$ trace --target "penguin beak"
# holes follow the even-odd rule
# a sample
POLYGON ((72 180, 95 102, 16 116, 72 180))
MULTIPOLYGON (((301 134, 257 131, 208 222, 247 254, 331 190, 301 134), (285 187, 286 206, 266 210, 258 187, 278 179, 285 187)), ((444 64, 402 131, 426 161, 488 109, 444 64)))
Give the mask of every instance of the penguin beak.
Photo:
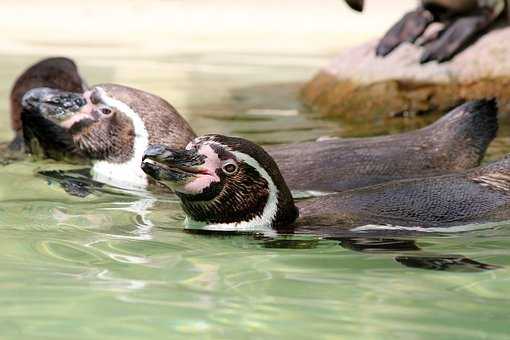
POLYGON ((355 10, 355 11, 362 12, 364 7, 364 0, 345 0, 349 7, 355 10))
POLYGON ((197 177, 201 174, 207 174, 207 170, 204 168, 205 160, 205 156, 201 155, 194 149, 190 150, 182 149, 172 149, 163 145, 157 144, 148 147, 144 153, 141 166, 142 170, 148 175, 158 181, 168 182, 177 184, 191 180, 197 177))
POLYGON ((77 113, 87 104, 87 100, 79 93, 68 92, 49 88, 36 88, 29 91, 23 96, 22 101, 23 109, 33 113, 37 113, 48 119, 57 123, 61 123, 77 113))

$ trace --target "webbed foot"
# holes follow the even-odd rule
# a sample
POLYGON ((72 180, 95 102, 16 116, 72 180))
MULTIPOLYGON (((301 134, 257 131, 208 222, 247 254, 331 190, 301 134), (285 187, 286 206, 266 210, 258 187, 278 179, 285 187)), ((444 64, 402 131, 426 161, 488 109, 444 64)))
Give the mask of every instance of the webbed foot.
POLYGON ((478 14, 459 18, 444 30, 437 40, 430 43, 426 48, 420 60, 420 63, 426 63, 434 60, 441 63, 450 60, 489 26, 492 21, 491 17, 487 11, 482 11, 478 14))
POLYGON ((403 42, 414 42, 417 38, 421 36, 429 24, 433 22, 434 18, 433 14, 428 10, 424 8, 419 8, 408 13, 390 29, 380 41, 376 49, 376 56, 386 56, 403 42))

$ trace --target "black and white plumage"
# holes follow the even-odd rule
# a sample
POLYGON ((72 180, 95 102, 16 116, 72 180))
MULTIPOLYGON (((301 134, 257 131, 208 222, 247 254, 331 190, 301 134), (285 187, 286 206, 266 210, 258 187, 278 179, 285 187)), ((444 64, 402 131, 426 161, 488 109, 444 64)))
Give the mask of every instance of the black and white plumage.
POLYGON ((510 158, 471 170, 452 174, 419 179, 400 180, 353 190, 294 203, 287 185, 276 164, 262 148, 244 139, 215 135, 207 135, 196 139, 184 149, 173 149, 160 145, 148 147, 141 167, 147 174, 174 190, 180 198, 188 218, 187 227, 195 229, 229 231, 274 231, 312 234, 333 237, 344 237, 374 233, 411 233, 429 231, 457 231, 465 225, 501 221, 510 218, 510 158))
POLYGON ((22 103, 23 107, 22 117, 24 136, 27 147, 31 153, 58 159, 71 159, 92 164, 92 173, 95 180, 127 188, 145 188, 148 184, 146 176, 139 168, 143 153, 150 143, 163 143, 177 147, 184 147, 195 135, 188 124, 169 103, 158 97, 140 90, 113 84, 95 85, 83 93, 70 92, 48 88, 38 88, 28 91, 23 97, 22 103))
POLYGON ((286 225, 294 221, 298 214, 289 189, 285 183, 274 160, 260 147, 241 138, 229 137, 218 135, 205 135, 194 140, 184 150, 172 149, 162 145, 153 145, 146 150, 142 168, 148 175, 172 189, 181 199, 183 208, 188 217, 187 224, 194 228, 204 228, 208 230, 227 230, 250 231, 271 226, 286 225))
MULTIPOLYGON (((105 84, 88 87, 84 83, 74 62, 65 58, 50 58, 42 61, 32 66, 20 76, 13 90, 19 109, 12 111, 13 121, 16 116, 17 128, 23 131, 22 136, 30 153, 55 159, 89 164, 93 162, 95 179, 109 183, 113 179, 123 186, 131 182, 137 187, 144 186, 144 175, 138 167, 143 151, 147 144, 164 144, 171 147, 182 147, 196 136, 188 123, 169 103, 159 97, 140 90, 113 84, 105 84)), ((368 138, 340 139, 328 141, 299 143, 270 147, 268 151, 278 164, 291 190, 322 191, 340 191, 400 179, 461 170, 477 166, 484 155, 487 147, 494 137, 498 127, 495 105, 488 102, 471 102, 453 110, 435 123, 416 131, 388 136, 368 138), (296 154, 300 154, 300 162, 294 160, 296 154)))
POLYGON ((422 129, 406 133, 368 138, 341 139, 317 142, 308 142, 269 147, 267 151, 276 161, 291 190, 314 190, 335 192, 407 178, 422 177, 474 168, 480 164, 491 141, 495 138, 498 127, 498 110, 495 100, 482 100, 468 102, 455 108, 434 123, 422 129))

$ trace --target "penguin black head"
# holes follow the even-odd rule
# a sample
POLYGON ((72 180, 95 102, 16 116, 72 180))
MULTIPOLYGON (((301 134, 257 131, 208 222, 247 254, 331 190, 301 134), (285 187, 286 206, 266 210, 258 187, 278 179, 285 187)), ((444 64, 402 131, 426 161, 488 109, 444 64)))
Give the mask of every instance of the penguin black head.
POLYGON ((145 152, 142 164, 143 171, 156 180, 174 190, 181 200, 183 208, 188 217, 188 227, 207 230, 230 231, 259 231, 291 224, 298 216, 298 211, 294 204, 291 194, 274 160, 259 146, 245 139, 218 135, 205 135, 195 139, 187 145, 185 149, 172 149, 162 145, 151 145, 145 152))

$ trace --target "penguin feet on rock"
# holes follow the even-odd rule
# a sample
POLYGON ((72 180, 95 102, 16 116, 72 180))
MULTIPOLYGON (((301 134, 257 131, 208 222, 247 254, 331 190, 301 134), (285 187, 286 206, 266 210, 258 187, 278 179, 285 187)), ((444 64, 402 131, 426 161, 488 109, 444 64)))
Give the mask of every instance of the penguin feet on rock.
POLYGON ((490 25, 500 17, 506 5, 503 0, 496 0, 489 3, 483 3, 467 0, 454 2, 443 0, 423 0, 421 6, 415 10, 405 14, 403 18, 393 25, 376 46, 376 55, 383 57, 390 53, 401 44, 405 42, 415 43, 433 22, 444 24, 446 28, 433 37, 427 39, 425 50, 420 60, 422 64, 432 61, 443 62, 450 60, 476 39, 487 31, 490 25))
POLYGON ((477 38, 490 24, 492 21, 490 15, 491 14, 483 10, 479 13, 466 17, 461 17, 451 23, 439 36, 436 40, 431 42, 425 49, 420 60, 420 63, 426 63, 430 61, 444 62, 450 60, 471 42, 477 38))
POLYGON ((379 43, 376 49, 376 56, 386 56, 402 43, 407 42, 414 43, 424 32, 429 25, 433 22, 434 16, 430 11, 424 8, 419 8, 410 12, 409 12, 388 31, 379 43))

